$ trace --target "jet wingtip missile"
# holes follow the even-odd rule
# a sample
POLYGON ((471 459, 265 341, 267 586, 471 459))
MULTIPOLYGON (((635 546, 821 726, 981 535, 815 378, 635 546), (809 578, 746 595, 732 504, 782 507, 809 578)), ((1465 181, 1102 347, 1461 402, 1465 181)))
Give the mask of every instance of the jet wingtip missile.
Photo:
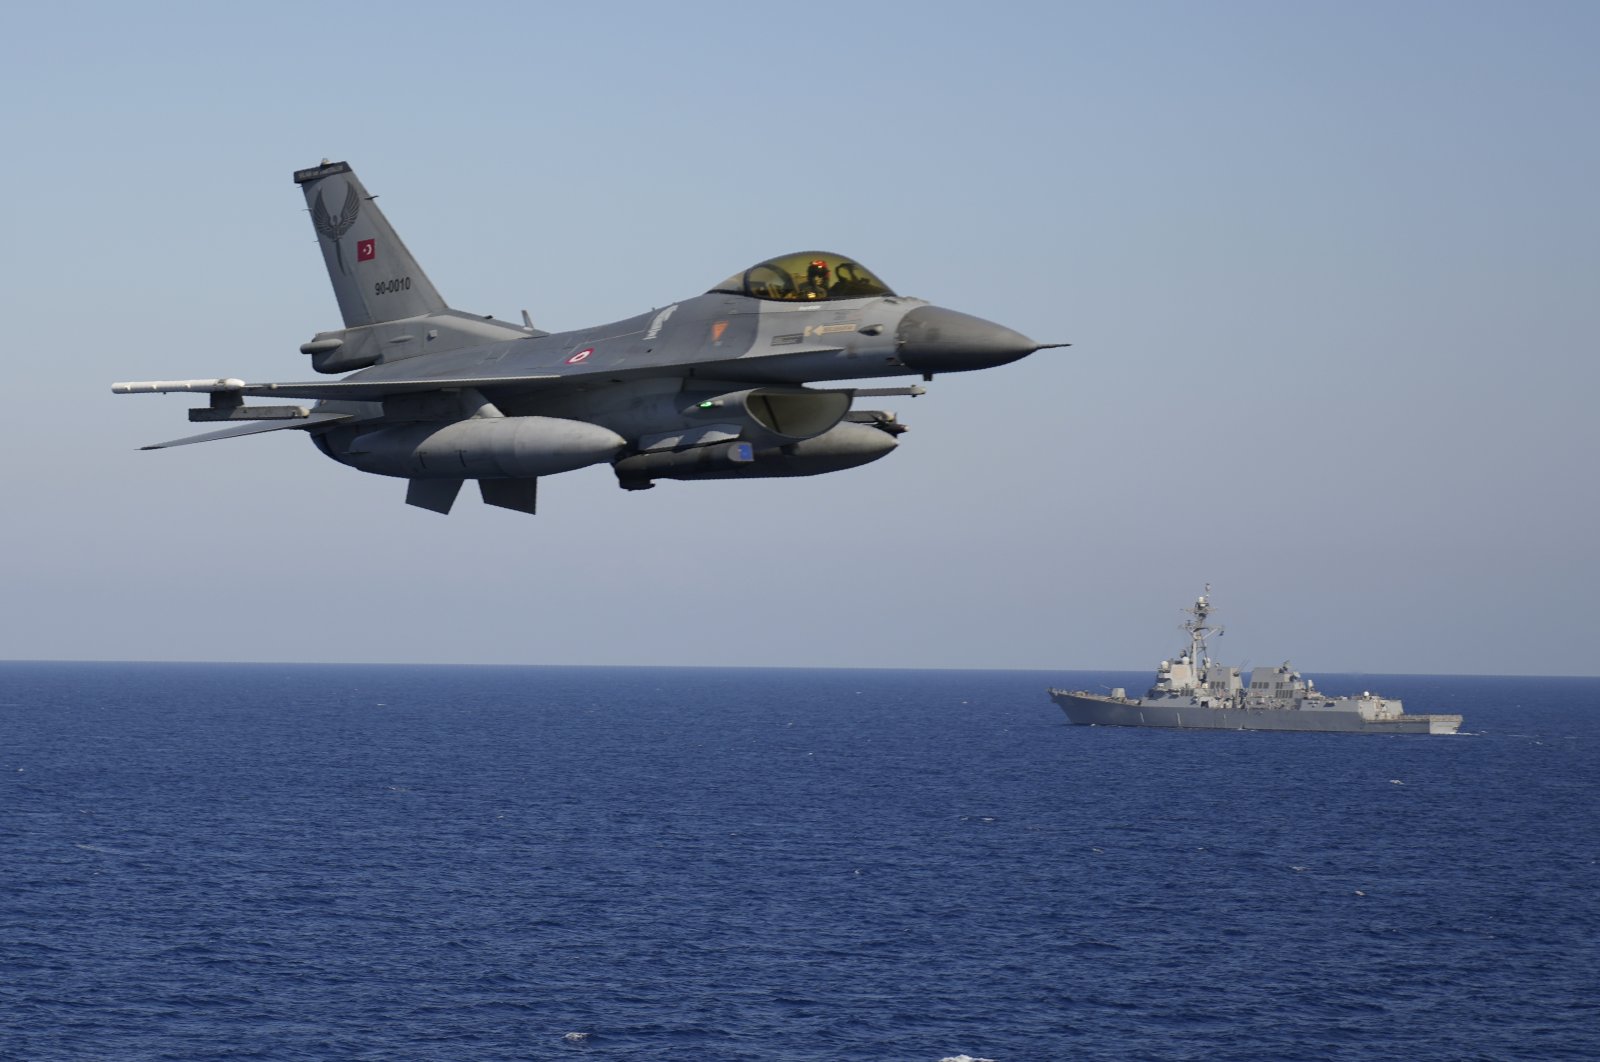
POLYGON ((218 393, 235 392, 244 389, 247 385, 244 380, 233 378, 223 378, 214 380, 146 381, 121 382, 113 383, 111 391, 115 394, 156 393, 218 393))

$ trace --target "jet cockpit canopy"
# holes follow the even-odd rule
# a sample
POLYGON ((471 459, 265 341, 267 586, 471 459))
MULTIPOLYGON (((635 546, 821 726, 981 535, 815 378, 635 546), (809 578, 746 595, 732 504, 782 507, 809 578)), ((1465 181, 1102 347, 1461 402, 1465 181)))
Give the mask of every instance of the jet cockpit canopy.
POLYGON ((713 288, 711 292, 737 294, 772 301, 806 301, 891 296, 895 293, 853 259, 828 252, 806 250, 767 260, 729 278, 713 288))

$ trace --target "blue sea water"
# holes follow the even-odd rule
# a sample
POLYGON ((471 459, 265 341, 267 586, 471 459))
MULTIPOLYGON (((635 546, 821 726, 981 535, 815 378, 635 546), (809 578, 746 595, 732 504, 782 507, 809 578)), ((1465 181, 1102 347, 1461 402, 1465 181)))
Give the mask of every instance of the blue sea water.
POLYGON ((1179 732, 1069 726, 1044 693, 1049 684, 1143 686, 1146 675, 1087 673, 0 663, 0 1059, 348 1059, 1045 1060, 1068 1059, 1572 1059, 1600 1057, 1600 679, 1317 676, 1332 693, 1370 687, 1419 711, 1462 712, 1467 733, 1454 737, 1179 732))

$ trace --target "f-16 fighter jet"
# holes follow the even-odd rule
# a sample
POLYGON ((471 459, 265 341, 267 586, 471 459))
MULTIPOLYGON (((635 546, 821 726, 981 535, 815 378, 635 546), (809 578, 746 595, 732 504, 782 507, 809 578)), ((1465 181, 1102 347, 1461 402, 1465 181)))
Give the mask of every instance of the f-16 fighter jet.
POLYGON ((324 163, 293 175, 303 190, 345 326, 317 334, 300 348, 320 374, 350 374, 325 382, 251 383, 235 378, 117 383, 115 393, 189 392, 209 395, 208 406, 189 410, 191 422, 230 422, 230 427, 145 448, 153 449, 276 430, 303 430, 326 456, 357 469, 408 480, 407 503, 440 513, 449 512, 465 480, 476 480, 485 503, 533 514, 539 477, 609 463, 625 490, 649 489, 656 481, 808 476, 855 467, 887 455, 905 428, 892 413, 851 408, 857 398, 922 394, 921 387, 828 389, 803 386, 810 382, 966 371, 1006 364, 1048 346, 994 323, 897 294, 861 263, 831 252, 806 251, 773 258, 734 274, 704 293, 621 321, 557 334, 493 319, 449 308, 346 162, 324 163), (313 406, 245 404, 246 397, 316 401, 313 406))

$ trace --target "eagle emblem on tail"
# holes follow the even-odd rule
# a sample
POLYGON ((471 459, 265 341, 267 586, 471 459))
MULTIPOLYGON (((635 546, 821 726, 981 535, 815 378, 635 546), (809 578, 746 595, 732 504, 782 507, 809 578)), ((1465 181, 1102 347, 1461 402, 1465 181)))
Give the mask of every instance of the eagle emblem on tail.
POLYGON ((359 213, 360 199, 354 187, 347 184, 347 195, 337 220, 327 211, 322 190, 318 191, 311 210, 313 223, 319 233, 334 242, 337 260, 341 273, 348 275, 348 269, 343 260, 341 238, 351 228, 359 213))

